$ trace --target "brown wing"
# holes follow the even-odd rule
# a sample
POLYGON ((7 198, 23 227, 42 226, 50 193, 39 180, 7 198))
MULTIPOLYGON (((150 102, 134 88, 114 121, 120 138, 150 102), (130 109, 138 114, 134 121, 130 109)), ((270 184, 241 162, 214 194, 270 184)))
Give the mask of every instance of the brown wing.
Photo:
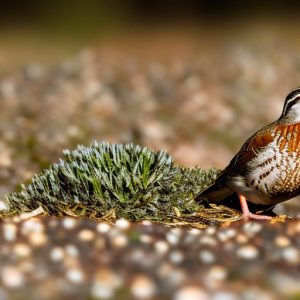
POLYGON ((254 158, 257 154, 260 149, 266 146, 274 140, 274 136, 272 136, 272 132, 271 130, 273 123, 257 132, 248 139, 244 144, 240 150, 232 160, 228 166, 224 171, 225 173, 229 172, 230 174, 231 172, 235 173, 235 171, 242 172, 247 162, 254 158))

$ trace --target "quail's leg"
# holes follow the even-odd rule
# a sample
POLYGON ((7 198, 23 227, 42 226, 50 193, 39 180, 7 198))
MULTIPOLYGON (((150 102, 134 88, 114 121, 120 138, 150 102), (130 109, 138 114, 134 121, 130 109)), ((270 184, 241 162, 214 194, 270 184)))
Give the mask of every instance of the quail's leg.
POLYGON ((254 219, 267 220, 272 218, 272 217, 264 215, 257 215, 250 212, 248 207, 247 200, 245 196, 239 193, 238 196, 240 201, 241 209, 242 207, 243 219, 245 220, 254 219))

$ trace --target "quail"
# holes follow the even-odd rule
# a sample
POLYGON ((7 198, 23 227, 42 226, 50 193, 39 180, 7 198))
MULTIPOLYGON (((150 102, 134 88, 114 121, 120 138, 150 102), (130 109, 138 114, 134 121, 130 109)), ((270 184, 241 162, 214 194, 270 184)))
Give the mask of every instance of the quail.
POLYGON ((196 196, 196 201, 206 200, 212 203, 218 203, 234 193, 237 193, 240 203, 244 219, 270 219, 270 216, 251 213, 249 210, 247 201, 265 207, 271 207, 279 203, 292 198, 300 194, 300 87, 289 93, 286 98, 281 116, 274 122, 264 127, 252 135, 243 145, 239 151, 233 158, 228 165, 219 175, 214 183, 196 196))

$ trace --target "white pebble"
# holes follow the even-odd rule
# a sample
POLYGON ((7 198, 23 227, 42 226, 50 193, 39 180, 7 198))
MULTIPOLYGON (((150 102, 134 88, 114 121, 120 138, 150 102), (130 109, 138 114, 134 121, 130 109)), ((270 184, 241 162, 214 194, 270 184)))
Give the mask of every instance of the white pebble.
POLYGON ((255 246, 250 245, 246 245, 238 249, 237 254, 239 256, 244 259, 253 259, 257 257, 259 253, 257 249, 257 248, 253 247, 255 246))
POLYGON ((175 293, 173 300, 208 300, 209 298, 208 294, 201 288, 200 287, 191 285, 192 286, 187 286, 183 287, 175 293))
POLYGON ((244 232, 249 233, 247 234, 253 235, 257 233, 262 229, 262 225, 260 223, 256 222, 249 222, 247 223, 243 226, 244 232))
POLYGON ((64 218, 62 223, 64 228, 68 229, 72 229, 76 226, 76 222, 75 218, 67 217, 64 218))
POLYGON ((116 235, 116 236, 112 238, 112 243, 115 247, 119 247, 120 248, 124 247, 128 244, 128 240, 126 235, 120 234, 116 235))
POLYGON ((171 262, 175 264, 178 264, 182 262, 184 258, 184 256, 182 252, 178 250, 173 250, 170 254, 170 256, 169 257, 171 262))
POLYGON ((199 239, 199 243, 202 245, 215 246, 217 245, 217 243, 216 239, 210 236, 203 236, 199 239))
POLYGON ((290 245, 290 241, 287 237, 283 236, 277 236, 275 239, 275 244, 279 247, 281 248, 286 247, 290 245))
POLYGON ((179 241, 181 233, 181 231, 177 229, 172 229, 166 234, 166 238, 168 242, 172 245, 176 245, 179 241))
POLYGON ((47 236, 44 233, 40 232, 32 232, 31 234, 30 232, 29 238, 28 236, 29 241, 33 246, 38 247, 42 246, 46 244, 48 240, 47 236))
POLYGON ((64 255, 65 255, 63 248, 59 247, 54 247, 50 252, 50 258, 51 260, 56 262, 61 261, 64 259, 64 255))
POLYGON ((5 240, 10 242, 16 240, 17 228, 15 224, 5 223, 3 225, 3 233, 5 240))
POLYGON ((145 275, 139 275, 134 278, 134 279, 131 285, 130 290, 134 297, 141 299, 146 299, 152 297, 156 294, 157 290, 156 284, 154 282, 151 278, 145 275))
POLYGON ((218 281, 222 281, 226 279, 227 277, 227 272, 225 268, 221 266, 216 265, 211 268, 208 273, 208 280, 218 281))
POLYGON ((216 293, 212 296, 212 300, 239 300, 240 298, 239 296, 231 292, 223 291, 221 291, 216 293))
POLYGON ((31 249, 27 244, 23 243, 18 243, 14 245, 13 250, 16 255, 20 257, 28 257, 31 253, 31 249))
POLYGON ((17 288, 22 286, 25 282, 25 278, 23 274, 15 267, 7 266, 8 267, 3 267, 1 271, 1 278, 3 283, 6 287, 13 288, 17 288))
POLYGON ((120 219, 116 221, 116 226, 121 229, 124 230, 128 229, 130 226, 130 225, 129 221, 128 221, 124 219, 120 219))
POLYGON ((294 264, 296 264, 300 262, 300 254, 299 249, 297 249, 293 247, 289 247, 282 250, 282 255, 283 259, 289 263, 294 264))
POLYGON ((111 226, 109 224, 105 223, 99 223, 97 226, 97 231, 101 233, 107 233, 110 229, 111 226))
POLYGON ((214 227, 208 227, 205 231, 206 234, 209 235, 214 235, 216 232, 216 228, 214 227))
POLYGON ((94 239, 95 234, 92 230, 88 229, 83 229, 79 232, 78 237, 81 241, 85 241, 86 242, 90 241, 94 239))
POLYGON ((169 249, 169 247, 168 243, 164 242, 166 241, 160 240, 156 242, 154 246, 157 253, 161 254, 165 254, 169 249))
POLYGON ((26 234, 33 233, 41 233, 44 231, 44 227, 42 223, 37 219, 33 218, 32 218, 23 222, 22 227, 22 233, 26 235, 26 234))
POLYGON ((143 220, 141 223, 142 225, 147 226, 151 226, 152 224, 153 223, 149 220, 143 220))
POLYGON ((74 245, 70 244, 65 246, 65 251, 66 255, 70 256, 71 257, 77 257, 79 253, 78 248, 74 245))
POLYGON ((78 268, 69 268, 71 269, 67 270, 66 275, 67 279, 72 282, 75 283, 81 283, 83 280, 83 276, 84 278, 82 271, 78 268))
POLYGON ((141 234, 139 238, 141 242, 146 244, 150 244, 153 240, 152 236, 147 234, 141 234))
POLYGON ((199 253, 199 257, 202 262, 209 264, 215 262, 215 256, 212 252, 207 250, 204 250, 199 253))

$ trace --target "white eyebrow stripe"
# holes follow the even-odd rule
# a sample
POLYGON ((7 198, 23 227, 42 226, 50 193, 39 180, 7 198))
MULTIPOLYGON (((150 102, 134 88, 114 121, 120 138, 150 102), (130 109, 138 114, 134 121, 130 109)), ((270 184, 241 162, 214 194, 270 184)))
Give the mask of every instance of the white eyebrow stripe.
POLYGON ((300 92, 297 94, 292 98, 287 100, 287 104, 288 103, 295 100, 296 98, 300 97, 300 92))

